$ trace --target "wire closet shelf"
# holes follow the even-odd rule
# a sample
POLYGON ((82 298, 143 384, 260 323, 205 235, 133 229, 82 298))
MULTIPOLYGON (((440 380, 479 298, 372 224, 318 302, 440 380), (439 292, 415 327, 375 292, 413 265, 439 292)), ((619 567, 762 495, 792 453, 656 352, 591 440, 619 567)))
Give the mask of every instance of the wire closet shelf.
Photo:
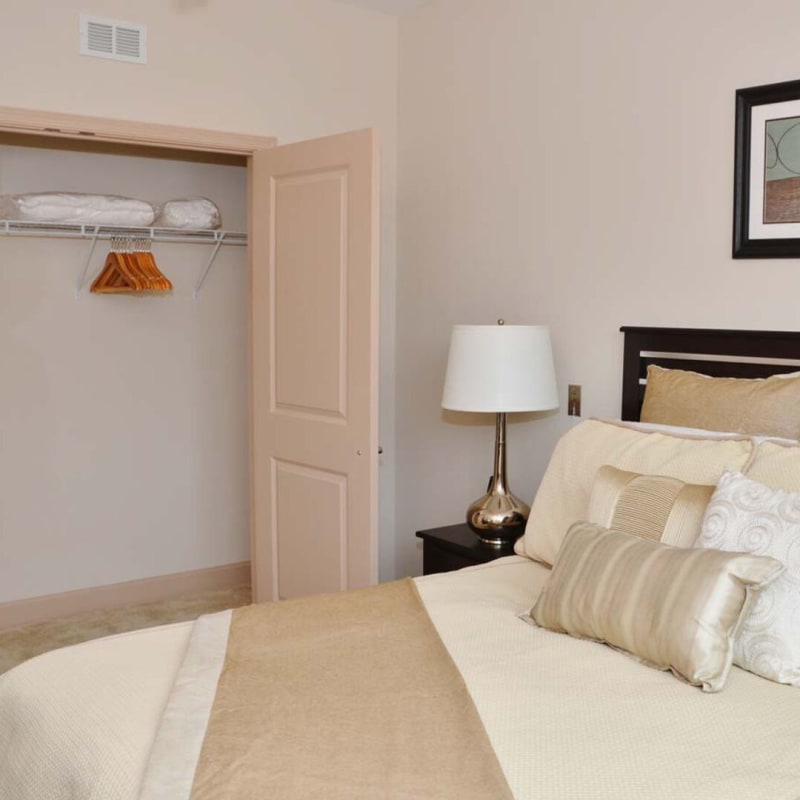
POLYGON ((63 223, 48 223, 18 220, 0 220, 0 234, 9 235, 64 238, 107 239, 118 237, 147 238, 153 241, 184 243, 214 244, 220 241, 227 245, 247 245, 247 234, 242 232, 207 229, 188 229, 116 226, 63 223))
POLYGON ((91 246, 82 272, 76 286, 76 297, 80 296, 97 240, 108 240, 121 238, 144 239, 154 242, 204 244, 213 246, 212 253, 200 278, 193 290, 193 294, 196 299, 222 245, 247 246, 247 236, 245 232, 208 229, 187 229, 96 225, 81 223, 50 223, 22 220, 0 220, 0 235, 86 239, 91 240, 91 246))

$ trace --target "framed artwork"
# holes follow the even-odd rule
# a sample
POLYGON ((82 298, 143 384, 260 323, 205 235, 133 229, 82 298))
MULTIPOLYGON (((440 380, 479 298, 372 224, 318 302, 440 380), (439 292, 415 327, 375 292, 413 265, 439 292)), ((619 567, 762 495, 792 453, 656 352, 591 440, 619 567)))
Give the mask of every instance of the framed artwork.
POLYGON ((800 80, 741 89, 736 92, 733 258, 800 258, 800 80))

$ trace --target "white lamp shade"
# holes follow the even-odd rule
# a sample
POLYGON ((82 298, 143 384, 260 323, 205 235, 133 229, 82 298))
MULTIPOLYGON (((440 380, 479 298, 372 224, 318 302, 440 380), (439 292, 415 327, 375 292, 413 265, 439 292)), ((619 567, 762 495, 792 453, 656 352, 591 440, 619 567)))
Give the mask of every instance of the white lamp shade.
POLYGON ((521 412, 553 409, 558 407, 558 395, 549 332, 547 326, 475 325, 455 325, 452 331, 442 403, 442 407, 451 410, 474 412, 521 412))

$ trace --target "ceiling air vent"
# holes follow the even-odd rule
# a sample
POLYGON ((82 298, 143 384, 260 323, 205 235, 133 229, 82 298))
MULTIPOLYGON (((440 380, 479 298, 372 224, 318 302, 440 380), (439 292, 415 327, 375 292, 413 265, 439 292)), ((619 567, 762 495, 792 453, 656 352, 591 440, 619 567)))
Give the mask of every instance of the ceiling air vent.
POLYGON ((125 22, 80 14, 80 54, 85 55, 138 63, 146 63, 146 26, 142 24, 125 22))

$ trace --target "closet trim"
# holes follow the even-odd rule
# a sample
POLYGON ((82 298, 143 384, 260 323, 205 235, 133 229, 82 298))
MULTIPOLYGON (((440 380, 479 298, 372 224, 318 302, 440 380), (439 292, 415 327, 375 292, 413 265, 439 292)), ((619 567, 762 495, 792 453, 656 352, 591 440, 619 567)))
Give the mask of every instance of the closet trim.
POLYGON ((0 131, 23 133, 59 138, 120 143, 245 156, 249 156, 258 151, 274 147, 278 141, 273 137, 268 137, 150 123, 41 111, 0 106, 0 131))

